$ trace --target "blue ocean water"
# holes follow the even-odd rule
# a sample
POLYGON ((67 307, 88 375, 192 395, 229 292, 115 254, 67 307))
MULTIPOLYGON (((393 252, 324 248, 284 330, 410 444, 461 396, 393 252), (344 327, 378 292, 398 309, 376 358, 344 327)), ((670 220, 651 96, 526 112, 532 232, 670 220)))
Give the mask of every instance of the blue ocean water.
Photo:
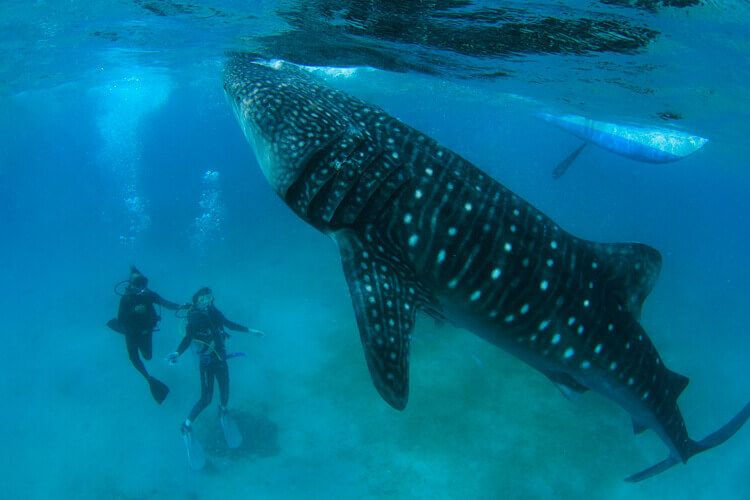
POLYGON ((621 479, 663 458, 667 450, 653 432, 633 437, 629 415, 611 402, 591 392, 570 403, 539 373, 466 331, 419 317, 412 346, 410 404, 403 413, 390 408, 371 386, 336 245, 297 218, 270 189, 221 89, 225 51, 244 50, 305 65, 360 68, 343 76, 323 76, 331 84, 379 106, 464 156, 578 236, 599 241, 639 241, 657 248, 665 258, 661 276, 645 305, 642 322, 668 366, 692 379, 679 401, 691 435, 697 439, 715 430, 750 399, 746 369, 750 230, 748 151, 749 6, 744 2, 601 2, 537 3, 452 2, 411 10, 390 2, 205 2, 201 6, 170 1, 8 2, 0 6, 0 213, 4 286, 0 309, 6 323, 0 388, 5 410, 0 418, 0 478, 6 498, 582 498, 750 498, 750 429, 743 429, 727 443, 644 483, 628 484, 621 479), (199 395, 198 362, 187 354, 173 367, 163 359, 181 340, 184 323, 165 309, 148 370, 170 386, 170 397, 159 407, 128 360, 122 336, 105 328, 119 304, 113 285, 127 278, 130 264, 138 266, 161 296, 182 304, 202 285, 213 287, 217 305, 230 319, 267 332, 263 339, 233 333, 230 349, 248 353, 230 362, 231 407, 246 440, 238 450, 225 449, 213 403, 194 424, 210 460, 204 471, 190 471, 178 427, 199 395), (589 146, 563 178, 554 181, 550 171, 581 142, 535 117, 537 111, 577 112, 604 120, 684 130, 710 139, 700 151, 674 164, 647 165, 589 146), (524 41, 495 52, 478 26, 510 24, 503 8, 551 43, 581 42, 558 52, 524 41), (641 46, 590 48, 597 41, 643 41, 641 46))

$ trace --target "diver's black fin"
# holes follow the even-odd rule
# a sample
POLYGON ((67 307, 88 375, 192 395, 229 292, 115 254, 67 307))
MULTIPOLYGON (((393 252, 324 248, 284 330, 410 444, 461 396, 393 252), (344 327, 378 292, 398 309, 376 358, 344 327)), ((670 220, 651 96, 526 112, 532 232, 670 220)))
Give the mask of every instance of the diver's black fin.
POLYGON ((351 230, 338 231, 334 236, 339 245, 345 274, 354 308, 367 363, 374 385, 382 397, 393 407, 400 410, 405 408, 408 398, 409 345, 417 308, 430 302, 425 291, 419 286, 412 272, 396 252, 385 248, 382 241, 375 242, 375 237, 367 235, 363 237, 351 230))
POLYGON ((148 381, 151 392, 153 397, 158 404, 161 404, 166 398, 169 392, 168 386, 154 377, 149 377, 148 381))
POLYGON ((106 323, 107 327, 108 327, 114 331, 121 334, 126 334, 127 330, 117 318, 113 318, 106 323))
MULTIPOLYGON (((687 456, 685 460, 699 453, 706 451, 723 443, 734 435, 747 421, 750 417, 750 402, 744 408, 733 417, 730 421, 713 433, 699 441, 690 440, 687 456)), ((678 457, 670 455, 667 459, 653 466, 626 478, 627 482, 637 482, 651 477, 665 471, 681 461, 678 457)))
POLYGON ((585 142, 577 148, 569 155, 557 165, 554 169, 552 173, 553 178, 558 179, 564 174, 586 146, 589 143, 585 142))

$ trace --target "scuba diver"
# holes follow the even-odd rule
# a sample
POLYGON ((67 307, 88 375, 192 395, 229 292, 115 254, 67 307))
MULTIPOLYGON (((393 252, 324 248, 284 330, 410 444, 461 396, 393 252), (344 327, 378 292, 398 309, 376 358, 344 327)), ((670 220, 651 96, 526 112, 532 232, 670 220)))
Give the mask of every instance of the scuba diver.
POLYGON ((227 353, 225 343, 229 335, 225 332, 224 327, 235 331, 252 333, 260 337, 264 336, 263 332, 258 331, 228 320, 214 305, 214 297, 210 288, 204 286, 193 295, 192 307, 188 310, 186 332, 176 351, 169 354, 166 359, 174 364, 192 342, 196 342, 200 361, 201 396, 181 426, 181 432, 188 448, 189 458, 194 469, 201 468, 203 463, 202 453, 197 442, 192 437, 192 423, 210 403, 213 397, 214 379, 218 382, 220 394, 219 413, 220 421, 229 448, 237 448, 241 443, 242 437, 234 423, 227 414, 227 406, 229 395, 229 377, 227 359, 244 353, 227 353))
POLYGON ((142 374, 149 384, 152 395, 158 404, 162 404, 170 390, 164 383, 150 375, 146 369, 140 356, 147 360, 152 359, 152 334, 161 318, 153 305, 157 304, 169 310, 177 310, 182 306, 164 299, 155 292, 147 288, 148 280, 137 268, 131 266, 129 280, 116 284, 116 291, 119 295, 117 288, 120 284, 127 283, 120 300, 117 318, 111 320, 106 324, 113 330, 124 335, 129 358, 136 370, 142 374))

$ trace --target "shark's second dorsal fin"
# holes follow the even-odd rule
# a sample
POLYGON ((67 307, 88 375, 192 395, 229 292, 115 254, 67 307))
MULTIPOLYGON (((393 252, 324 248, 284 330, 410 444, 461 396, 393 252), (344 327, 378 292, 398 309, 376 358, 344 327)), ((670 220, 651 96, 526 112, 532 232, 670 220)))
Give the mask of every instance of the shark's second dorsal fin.
POLYGON ((623 243, 603 244, 595 243, 594 247, 597 261, 592 262, 592 267, 601 266, 606 274, 608 294, 637 320, 640 318, 642 306, 644 301, 651 291, 658 277, 661 266, 661 255, 656 249, 640 243, 623 243))
POLYGON ((374 385, 382 397, 393 407, 400 410, 405 408, 408 398, 409 345, 417 308, 425 304, 426 294, 416 282, 413 274, 398 256, 391 253, 366 232, 364 237, 352 230, 341 230, 333 235, 340 249, 344 271, 354 308, 367 363, 374 385))
POLYGON ((676 400, 682 393, 689 383, 689 378, 671 370, 666 369, 668 376, 668 380, 670 395, 676 400))

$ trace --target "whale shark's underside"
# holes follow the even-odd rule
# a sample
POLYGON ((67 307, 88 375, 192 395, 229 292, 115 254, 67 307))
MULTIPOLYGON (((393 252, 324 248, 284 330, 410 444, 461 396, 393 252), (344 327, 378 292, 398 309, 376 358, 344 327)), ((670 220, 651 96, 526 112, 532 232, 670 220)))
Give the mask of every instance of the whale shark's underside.
POLYGON ((299 217, 333 238, 339 247, 369 371, 380 395, 394 408, 404 409, 408 398, 409 345, 417 311, 448 320, 471 331, 536 368, 568 394, 593 390, 615 401, 632 415, 635 432, 652 428, 669 448, 669 457, 662 462, 627 479, 640 481, 721 443, 733 435, 750 418, 750 403, 727 424, 700 442, 689 438, 677 401, 689 379, 668 369, 639 322, 641 307, 660 273, 661 257, 657 250, 639 243, 598 243, 577 238, 465 159, 373 105, 329 87, 315 77, 287 63, 259 64, 250 55, 230 54, 225 70, 225 92, 271 186, 299 217))

